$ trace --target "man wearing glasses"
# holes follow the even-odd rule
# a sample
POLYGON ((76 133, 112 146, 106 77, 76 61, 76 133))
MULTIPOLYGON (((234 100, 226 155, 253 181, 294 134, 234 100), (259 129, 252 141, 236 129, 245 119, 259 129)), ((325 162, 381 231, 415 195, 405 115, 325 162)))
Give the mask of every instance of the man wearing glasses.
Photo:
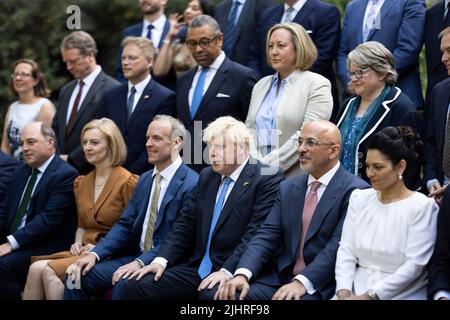
POLYGON ((340 165, 339 156, 341 139, 339 130, 333 123, 323 120, 316 120, 305 125, 298 139, 298 154, 301 168, 304 172, 281 183, 277 200, 264 223, 249 243, 237 266, 234 278, 221 287, 214 298, 223 300, 236 298, 253 300, 257 299, 294 300, 321 300, 330 299, 334 293, 335 281, 334 276, 335 260, 343 224, 352 190, 370 187, 364 181, 348 172, 340 165), (267 266, 276 259, 276 270, 268 271, 267 266))
POLYGON ((186 43, 198 65, 184 74, 178 79, 177 92, 177 112, 180 119, 190 133, 190 138, 187 142, 184 157, 185 162, 193 169, 198 172, 207 165, 203 150, 205 146, 202 142, 202 129, 219 117, 229 115, 244 122, 247 116, 252 89, 256 81, 256 76, 253 71, 228 59, 222 49, 224 37, 217 22, 211 17, 204 14, 195 18, 189 26, 186 43))

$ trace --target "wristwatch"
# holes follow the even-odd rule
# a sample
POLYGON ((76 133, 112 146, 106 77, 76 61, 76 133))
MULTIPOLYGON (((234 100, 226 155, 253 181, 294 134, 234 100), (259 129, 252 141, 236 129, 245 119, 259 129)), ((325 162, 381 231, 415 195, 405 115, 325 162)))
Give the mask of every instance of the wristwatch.
POLYGON ((379 298, 375 291, 376 290, 370 289, 369 289, 366 294, 367 294, 370 300, 379 300, 379 298))

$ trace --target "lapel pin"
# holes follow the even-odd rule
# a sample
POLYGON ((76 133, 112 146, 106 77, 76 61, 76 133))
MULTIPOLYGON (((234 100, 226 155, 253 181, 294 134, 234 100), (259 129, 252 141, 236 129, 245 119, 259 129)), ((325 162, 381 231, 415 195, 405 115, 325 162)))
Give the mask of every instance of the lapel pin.
POLYGON ((144 98, 145 99, 149 99, 151 97, 149 95, 145 95, 144 98))
POLYGON ((250 183, 248 181, 244 182, 244 186, 243 184, 244 187, 249 185, 250 183))

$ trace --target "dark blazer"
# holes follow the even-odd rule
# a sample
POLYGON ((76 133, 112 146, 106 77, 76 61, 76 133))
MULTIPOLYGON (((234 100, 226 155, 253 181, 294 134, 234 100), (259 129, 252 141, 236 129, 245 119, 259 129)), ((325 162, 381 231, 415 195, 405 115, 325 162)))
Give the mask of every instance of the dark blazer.
POLYGON ((424 183, 432 179, 438 179, 442 186, 444 179, 444 174, 442 170, 443 149, 445 141, 445 133, 448 108, 450 101, 450 78, 448 78, 436 85, 433 90, 427 112, 425 114, 426 132, 425 137, 424 160, 424 183))
MULTIPOLYGON (((237 22, 235 29, 234 43, 232 55, 229 58, 233 61, 246 66, 248 64, 250 48, 256 31, 256 26, 261 17, 262 12, 267 8, 276 4, 275 0, 247 0, 245 3, 237 22)), ((214 17, 218 23, 223 34, 227 28, 230 12, 233 2, 232 0, 225 0, 216 6, 214 17)))
MULTIPOLYGON (((368 37, 367 41, 377 41, 383 44, 393 54, 396 69, 399 74, 397 85, 412 101, 416 107, 423 107, 423 101, 419 71, 418 59, 421 48, 422 48, 425 25, 425 0, 397 0, 395 1, 385 1, 381 9, 381 28, 371 30, 368 37)), ((349 80, 347 66, 347 57, 350 52, 362 43, 362 27, 366 8, 368 0, 354 0, 348 4, 345 10, 345 14, 336 65, 337 73, 345 89, 349 80)))
POLYGON ((182 207, 187 203, 189 197, 196 185, 198 180, 198 174, 191 170, 186 165, 182 164, 178 169, 172 179, 163 198, 157 215, 157 219, 155 223, 153 239, 153 248, 147 252, 141 252, 139 245, 144 221, 148 206, 149 196, 153 181, 153 170, 145 173, 141 176, 134 192, 125 210, 120 218, 108 233, 92 251, 96 253, 99 257, 102 260, 111 256, 138 255, 139 259, 147 265, 154 259, 162 241, 168 234, 182 207))
POLYGON ((450 189, 447 189, 444 195, 438 217, 437 226, 437 235, 436 242, 433 254, 427 266, 428 272, 428 295, 429 299, 433 299, 434 294, 441 290, 450 292, 450 229, 450 189))
POLYGON ((153 167, 147 161, 146 140, 146 132, 150 123, 156 114, 165 114, 175 116, 175 103, 176 105, 175 93, 159 84, 155 80, 151 79, 142 94, 134 110, 129 119, 127 115, 127 106, 128 84, 126 83, 106 92, 101 102, 100 112, 102 116, 112 119, 118 126, 124 138, 127 148, 127 158, 124 167, 131 172, 140 175, 153 167))
POLYGON ((14 170, 19 164, 19 162, 14 159, 14 158, 7 155, 2 151, 0 149, 0 204, 3 203, 4 198, 7 194, 9 185, 12 177, 12 174, 14 170))
MULTIPOLYGON (((264 224, 259 228, 242 257, 237 268, 247 268, 253 273, 252 278, 272 286, 280 286, 292 281, 294 276, 292 272, 296 261, 300 239, 302 222, 301 215, 307 190, 308 174, 304 172, 281 183, 277 199, 264 224), (260 277, 265 265, 274 259, 278 260, 276 272, 260 277), (278 257, 274 256, 281 248, 281 252, 278 257)), ((347 210, 349 198, 354 189, 362 189, 370 187, 367 183, 350 173, 340 166, 325 190, 318 204, 305 237, 304 256, 306 268, 300 273, 311 281, 315 288, 320 294, 320 299, 330 299, 334 293, 335 287, 335 279, 334 274, 336 254, 339 244, 343 223, 347 210)))
POLYGON ((86 174, 94 168, 86 162, 81 145, 81 131, 85 124, 97 117, 99 104, 103 96, 104 92, 119 85, 117 81, 107 75, 102 71, 94 81, 78 111, 74 125, 69 136, 66 136, 66 122, 70 99, 73 92, 77 84, 76 80, 71 81, 60 90, 56 113, 54 117, 52 126, 57 138, 58 151, 62 154, 69 154, 69 163, 73 165, 81 174, 86 174))
MULTIPOLYGON (((332 118, 333 120, 338 110, 339 102, 337 93, 336 78, 333 66, 333 62, 336 57, 339 44, 340 28, 340 14, 338 8, 331 4, 317 0, 308 0, 292 21, 303 26, 317 47, 318 53, 318 58, 310 70, 320 74, 327 78, 331 83, 334 103, 332 118)), ((273 74, 275 71, 267 64, 266 45, 266 39, 269 29, 276 24, 280 23, 284 12, 284 4, 280 4, 274 7, 266 9, 262 14, 262 17, 258 24, 257 31, 253 41, 250 53, 250 60, 248 66, 257 72, 258 76, 262 77, 273 74)))
MULTIPOLYGON (((354 174, 359 176, 369 182, 365 171, 366 167, 365 164, 368 142, 371 136, 381 130, 388 126, 400 126, 398 125, 410 126, 420 137, 424 136, 423 122, 421 117, 417 112, 415 107, 411 100, 397 87, 393 88, 382 103, 382 106, 375 113, 369 122, 358 145, 356 154, 357 158, 355 162, 355 170, 354 174)), ((414 165, 414 169, 410 176, 405 178, 405 184, 412 190, 418 189, 421 185, 420 172, 422 164, 422 159, 418 159, 414 165)), ((342 123, 351 103, 354 98, 345 101, 343 110, 337 119, 339 119, 337 125, 340 129, 342 123)))
POLYGON ((252 91, 253 87, 256 82, 256 76, 253 71, 239 64, 233 62, 226 58, 219 68, 203 97, 200 105, 193 119, 191 118, 189 102, 189 91, 195 75, 197 71, 197 67, 193 68, 182 75, 177 82, 177 111, 178 117, 189 132, 190 135, 184 149, 185 153, 190 152, 190 158, 184 153, 183 158, 188 165, 197 172, 207 166, 201 158, 201 163, 193 164, 195 159, 194 155, 201 156, 199 152, 196 153, 191 142, 195 141, 196 145, 205 147, 202 143, 201 129, 194 132, 194 121, 201 121, 202 129, 205 129, 209 123, 222 116, 232 116, 241 121, 245 122, 247 115, 252 91))
MULTIPOLYGON (((279 171, 272 175, 262 175, 260 171, 268 167, 258 162, 254 164, 249 163, 245 166, 228 197, 225 203, 213 233, 210 248, 210 255, 213 266, 212 272, 225 268, 233 274, 242 254, 245 250, 249 241, 265 219, 275 200, 279 184, 284 178, 279 171)), ((188 205, 183 210, 157 254, 158 257, 163 257, 168 260, 168 267, 184 263, 197 269, 205 252, 214 207, 221 178, 220 174, 214 172, 210 166, 201 172, 197 188, 193 193, 188 205)))
POLYGON ((427 109, 432 90, 436 84, 446 79, 448 76, 447 70, 441 61, 442 54, 440 50, 440 40, 438 37, 439 33, 446 27, 443 23, 444 15, 444 1, 441 1, 426 11, 425 34, 425 47, 427 70, 427 86, 426 95, 427 109))
MULTIPOLYGON (((175 90, 176 84, 176 73, 172 67, 167 75, 159 77, 155 77, 155 80, 162 85, 172 90, 175 90)), ((143 22, 130 26, 122 31, 120 43, 128 36, 141 37, 143 25, 143 22)), ((122 70, 121 59, 123 48, 120 44, 116 63, 114 69, 114 73, 115 77, 118 81, 126 84, 127 80, 124 76, 122 70)), ((167 20, 164 26, 160 41, 154 48, 160 49, 170 29, 170 22, 167 20)))

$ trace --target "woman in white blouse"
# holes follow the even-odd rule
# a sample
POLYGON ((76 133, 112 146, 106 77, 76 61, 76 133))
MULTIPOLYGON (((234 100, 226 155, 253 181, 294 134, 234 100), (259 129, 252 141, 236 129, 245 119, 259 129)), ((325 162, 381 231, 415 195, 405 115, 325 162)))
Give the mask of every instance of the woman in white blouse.
POLYGON ((436 235, 437 206, 433 200, 420 193, 409 190, 405 185, 403 179, 411 173, 410 167, 417 158, 421 148, 421 142, 410 127, 387 127, 374 135, 369 143, 366 161, 366 172, 373 188, 364 190, 355 190, 351 196, 336 260, 336 295, 338 299, 368 300, 373 299, 399 300, 410 299, 426 299, 427 272, 425 268, 432 254, 436 235))
POLYGON ((281 169, 288 176, 296 175, 300 170, 295 142, 298 137, 298 132, 308 122, 321 119, 328 120, 332 114, 333 102, 331 91, 331 85, 328 79, 318 74, 308 71, 317 58, 317 48, 303 27, 295 23, 282 23, 274 26, 268 31, 266 48, 269 65, 277 72, 273 75, 262 78, 254 87, 246 121, 246 126, 250 129, 257 144, 257 151, 253 155, 265 163, 281 169))

